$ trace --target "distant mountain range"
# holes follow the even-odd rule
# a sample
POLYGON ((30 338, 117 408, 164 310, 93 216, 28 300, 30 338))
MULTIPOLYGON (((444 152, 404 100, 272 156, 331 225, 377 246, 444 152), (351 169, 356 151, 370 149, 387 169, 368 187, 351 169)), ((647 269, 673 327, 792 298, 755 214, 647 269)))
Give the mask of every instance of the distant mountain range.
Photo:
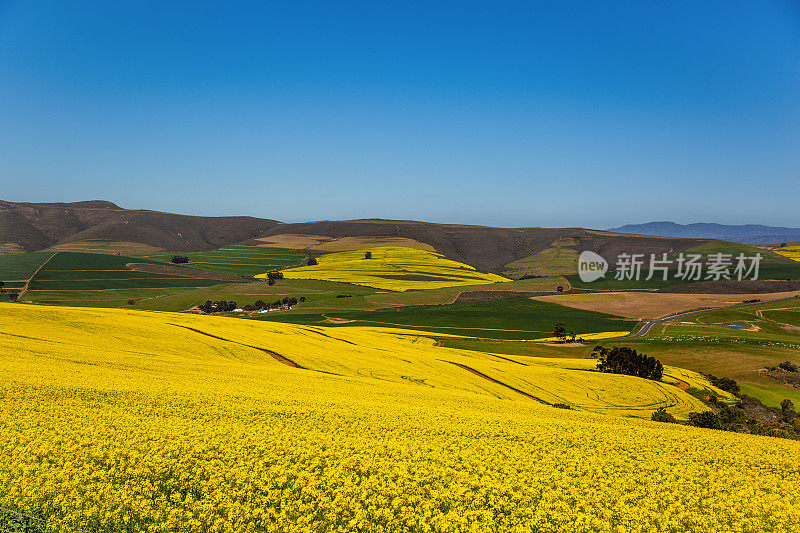
POLYGON ((718 239, 748 244, 776 244, 800 241, 800 228, 778 227, 751 224, 743 225, 728 225, 712 223, 706 223, 680 224, 668 221, 639 224, 631 224, 608 230, 615 232, 667 237, 700 238, 718 239))

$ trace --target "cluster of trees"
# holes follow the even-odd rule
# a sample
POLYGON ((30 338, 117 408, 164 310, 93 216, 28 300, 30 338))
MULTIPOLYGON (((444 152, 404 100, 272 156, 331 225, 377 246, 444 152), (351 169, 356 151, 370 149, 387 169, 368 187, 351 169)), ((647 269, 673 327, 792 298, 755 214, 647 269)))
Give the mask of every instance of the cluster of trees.
POLYGON ((256 301, 252 305, 248 304, 243 307, 243 311, 255 311, 269 309, 279 309, 283 307, 292 307, 298 303, 302 303, 306 301, 305 297, 296 298, 294 297, 285 297, 281 300, 277 300, 271 303, 267 303, 260 299, 256 301))
MULTIPOLYGON (((294 297, 283 297, 285 298, 268 303, 260 299, 251 304, 244 305, 241 310, 249 312, 270 309, 290 308, 295 305, 306 301, 305 297, 296 298, 294 297)), ((230 312, 238 308, 237 303, 233 301, 222 300, 213 302, 208 299, 205 303, 200 305, 199 309, 205 313, 224 312, 230 312)))
POLYGON ((574 330, 568 331, 566 327, 563 323, 557 323, 554 327, 553 333, 553 337, 557 338, 559 342, 575 342, 577 334, 574 330))
MULTIPOLYGON (((779 364, 778 367, 779 368, 786 371, 796 373, 800 371, 800 369, 797 364, 787 361, 779 364)), ((775 370, 774 366, 771 370, 775 370)))
POLYGON ((214 302, 207 300, 205 303, 200 305, 199 309, 205 313, 224 312, 228 312, 232 311, 238 307, 235 301, 230 301, 222 300, 214 302))
POLYGON ((663 377, 663 366, 660 361, 653 357, 637 353, 637 351, 628 347, 616 347, 609 349, 598 346, 594 348, 592 355, 598 358, 597 369, 602 372, 621 374, 635 376, 648 379, 659 380, 663 377))
POLYGON ((175 264, 183 264, 188 263, 190 262, 188 257, 184 256, 176 256, 178 255, 171 257, 171 262, 175 264))
POLYGON ((284 276, 282 272, 278 271, 269 271, 267 274, 268 284, 271 286, 276 284, 277 280, 282 279, 284 279, 284 276))
POLYGON ((318 265, 318 261, 316 258, 310 257, 307 262, 307 266, 314 266, 318 265))

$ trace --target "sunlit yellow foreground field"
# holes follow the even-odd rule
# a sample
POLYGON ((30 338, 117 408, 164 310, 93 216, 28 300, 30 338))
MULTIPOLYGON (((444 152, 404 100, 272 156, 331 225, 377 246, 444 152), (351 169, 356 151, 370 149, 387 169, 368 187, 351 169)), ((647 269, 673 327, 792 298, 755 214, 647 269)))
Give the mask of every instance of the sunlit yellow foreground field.
MULTIPOLYGON (((799 443, 597 414, 647 415, 659 405, 669 405, 677 415, 701 406, 673 385, 589 371, 592 361, 500 357, 434 346, 433 341, 398 330, 310 327, 194 315, 0 304, 0 504, 90 531, 436 531, 795 531, 800 519, 799 443), (541 402, 566 402, 586 411, 558 410, 541 402)), ((709 386, 698 374, 668 367, 666 373, 695 387, 709 386)))
MULTIPOLYGON (((293 268, 282 271, 286 279, 309 279, 349 283, 394 291, 405 291, 411 289, 434 289, 455 286, 485 284, 508 281, 508 279, 497 275, 479 272, 469 265, 446 259, 440 254, 425 250, 407 247, 393 246, 395 247, 375 247, 352 251, 328 254, 319 257, 317 265, 293 268), (371 259, 364 258, 367 252, 373 254, 371 259)), ((266 274, 256 275, 264 279, 266 274)))

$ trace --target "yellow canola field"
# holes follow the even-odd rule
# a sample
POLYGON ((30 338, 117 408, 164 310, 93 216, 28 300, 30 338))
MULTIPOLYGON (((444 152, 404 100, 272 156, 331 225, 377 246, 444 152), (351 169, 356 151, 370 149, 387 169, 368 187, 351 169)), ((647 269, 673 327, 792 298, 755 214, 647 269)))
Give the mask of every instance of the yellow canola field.
MULTIPOLYGON (((800 443, 598 414, 604 412, 647 415, 662 404, 677 412, 700 408, 692 398, 670 384, 586 371, 594 361, 497 356, 435 346, 433 341, 402 330, 314 327, 182 314, 0 304, 0 504, 88 531, 213 532, 425 531, 430 532, 795 531, 800 521, 800 473, 796 465, 800 443), (555 409, 509 387, 553 404, 558 399, 595 413, 555 409)), ((677 372, 703 385, 702 376, 668 367, 666 374, 677 372)))
MULTIPOLYGON (((455 286, 485 284, 510 281, 509 279, 493 274, 479 272, 469 265, 446 259, 440 254, 430 251, 407 247, 391 246, 366 248, 359 250, 328 254, 318 257, 318 265, 299 267, 283 270, 284 277, 288 279, 308 279, 341 282, 401 292, 411 289, 435 289, 455 286), (366 252, 371 252, 373 258, 365 259, 366 252)), ((256 278, 266 278, 268 274, 259 274, 256 278)))
MULTIPOLYGON (((612 338, 624 337, 630 334, 630 331, 609 331, 607 332, 585 333, 576 335, 576 339, 579 338, 585 340, 602 340, 612 338)), ((562 338, 554 337, 547 337, 545 338, 534 339, 534 341, 541 342, 541 341, 552 342, 560 341, 562 338)))
POLYGON ((800 261, 800 246, 789 246, 781 248, 776 248, 772 250, 776 253, 784 256, 796 261, 800 261))

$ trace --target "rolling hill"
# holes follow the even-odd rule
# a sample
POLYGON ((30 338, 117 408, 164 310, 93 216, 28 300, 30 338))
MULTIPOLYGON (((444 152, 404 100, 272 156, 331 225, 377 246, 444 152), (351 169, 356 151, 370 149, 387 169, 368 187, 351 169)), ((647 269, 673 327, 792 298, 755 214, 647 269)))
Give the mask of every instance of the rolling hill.
POLYGON ((107 201, 90 201, 67 203, 17 203, 0 201, 0 242, 17 244, 25 251, 36 251, 61 243, 89 240, 104 240, 142 244, 171 251, 195 251, 208 250, 236 243, 259 236, 280 223, 273 220, 245 217, 201 217, 142 210, 127 210, 107 201))

